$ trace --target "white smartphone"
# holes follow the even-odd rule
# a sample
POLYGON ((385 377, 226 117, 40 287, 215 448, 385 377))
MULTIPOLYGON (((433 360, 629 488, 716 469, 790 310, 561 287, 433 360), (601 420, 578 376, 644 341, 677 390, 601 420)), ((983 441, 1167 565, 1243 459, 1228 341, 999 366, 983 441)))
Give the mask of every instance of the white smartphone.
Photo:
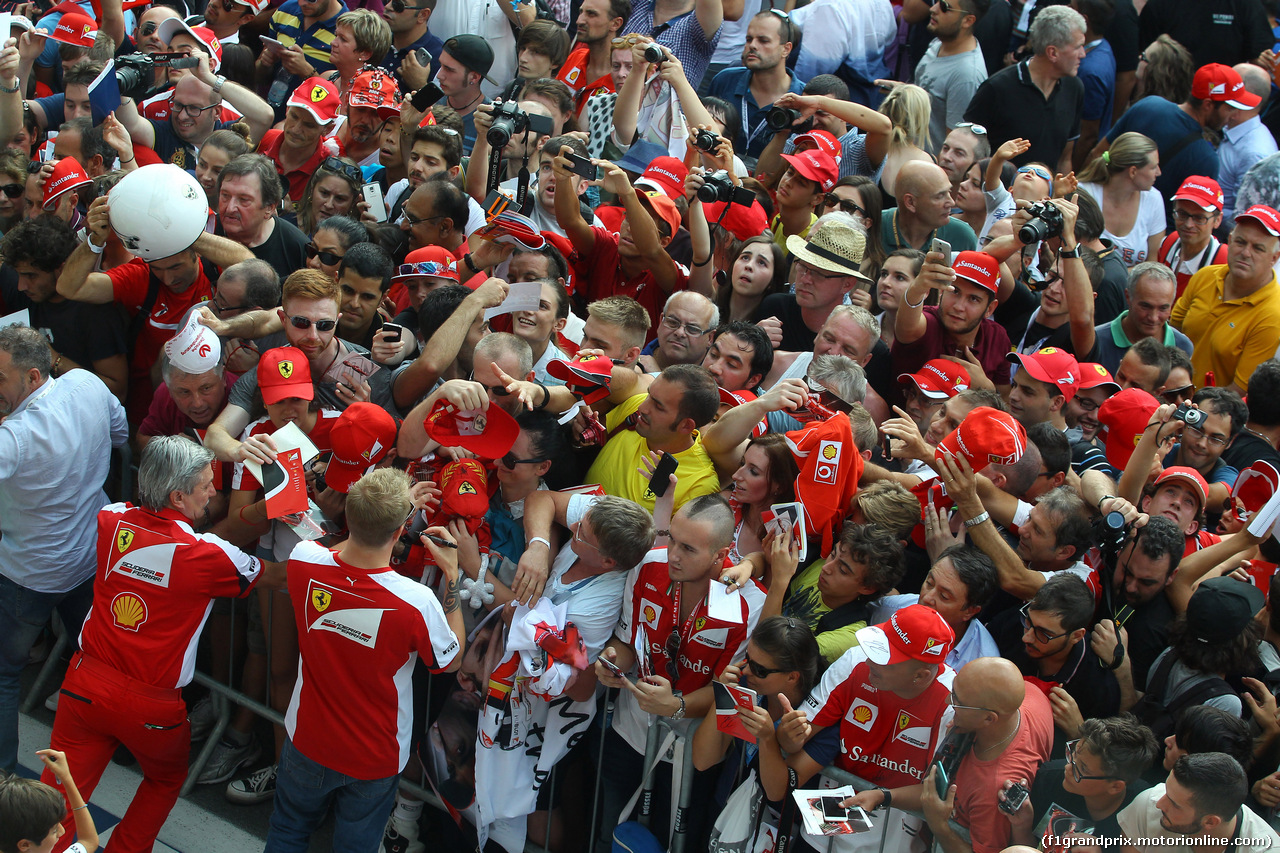
POLYGON ((361 189, 363 200, 368 203, 371 214, 375 217, 378 222, 386 222, 388 215, 381 186, 376 182, 362 184, 361 189))
POLYGON ((266 36, 259 36, 261 44, 267 45, 281 51, 289 49, 286 45, 279 41, 266 36))

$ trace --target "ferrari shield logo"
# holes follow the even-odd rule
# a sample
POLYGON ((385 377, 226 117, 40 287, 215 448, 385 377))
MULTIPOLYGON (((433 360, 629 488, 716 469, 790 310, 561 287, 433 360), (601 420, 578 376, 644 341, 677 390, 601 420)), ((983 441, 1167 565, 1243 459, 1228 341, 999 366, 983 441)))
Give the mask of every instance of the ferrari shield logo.
POLYGON ((324 100, 328 94, 328 90, 324 86, 315 85, 311 91, 310 98, 313 103, 318 103, 324 100))
POLYGON ((123 553, 128 550, 134 538, 134 532, 129 529, 122 529, 117 533, 116 544, 119 552, 123 553))
POLYGON ((311 603, 317 612, 324 612, 328 607, 332 599, 332 594, 326 590, 320 589, 313 589, 311 595, 311 603))
POLYGON ((278 370, 281 376, 286 379, 291 378, 294 369, 292 361, 281 361, 278 365, 278 370))
POLYGON ((477 492, 474 486, 469 482, 464 482, 459 485, 458 492, 459 495, 466 494, 475 495, 477 492))

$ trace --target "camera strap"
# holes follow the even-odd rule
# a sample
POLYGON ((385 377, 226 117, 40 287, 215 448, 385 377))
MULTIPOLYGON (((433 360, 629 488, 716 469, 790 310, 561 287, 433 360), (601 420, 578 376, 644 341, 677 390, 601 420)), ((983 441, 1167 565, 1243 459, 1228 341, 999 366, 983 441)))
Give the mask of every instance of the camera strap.
POLYGON ((527 215, 526 206, 526 200, 528 193, 530 177, 528 167, 529 160, 526 146, 526 152, 522 160, 522 165, 517 175, 517 186, 516 203, 522 214, 527 215))

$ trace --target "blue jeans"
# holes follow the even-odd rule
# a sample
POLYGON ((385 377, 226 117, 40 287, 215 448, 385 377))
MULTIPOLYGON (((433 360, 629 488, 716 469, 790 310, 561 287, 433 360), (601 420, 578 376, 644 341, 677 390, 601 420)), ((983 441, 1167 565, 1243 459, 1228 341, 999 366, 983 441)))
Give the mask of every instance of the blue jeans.
POLYGON ((399 774, 376 780, 358 780, 327 768, 305 756, 287 739, 280 755, 274 804, 264 853, 306 853, 312 832, 322 822, 331 804, 335 809, 335 823, 331 849, 345 853, 372 853, 380 849, 384 828, 393 808, 399 779, 399 774))
POLYGON ((11 774, 16 769, 18 748, 18 711, 20 703, 20 675, 28 664, 31 648, 56 608, 74 645, 92 601, 93 577, 89 578, 71 591, 63 593, 43 593, 30 590, 0 574, 0 649, 0 768, 11 774))

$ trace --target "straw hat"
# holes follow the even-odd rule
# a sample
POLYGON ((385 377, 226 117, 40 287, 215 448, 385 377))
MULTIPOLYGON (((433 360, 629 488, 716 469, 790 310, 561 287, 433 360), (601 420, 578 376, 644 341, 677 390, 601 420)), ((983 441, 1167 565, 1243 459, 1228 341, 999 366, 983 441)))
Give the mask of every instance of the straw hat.
POLYGON ((861 273, 858 268, 863 259, 866 245, 866 234, 862 229, 836 219, 825 222, 819 222, 811 231, 808 240, 796 235, 788 236, 786 246, 791 255, 818 269, 831 274, 853 276, 869 282, 869 278, 861 273))

